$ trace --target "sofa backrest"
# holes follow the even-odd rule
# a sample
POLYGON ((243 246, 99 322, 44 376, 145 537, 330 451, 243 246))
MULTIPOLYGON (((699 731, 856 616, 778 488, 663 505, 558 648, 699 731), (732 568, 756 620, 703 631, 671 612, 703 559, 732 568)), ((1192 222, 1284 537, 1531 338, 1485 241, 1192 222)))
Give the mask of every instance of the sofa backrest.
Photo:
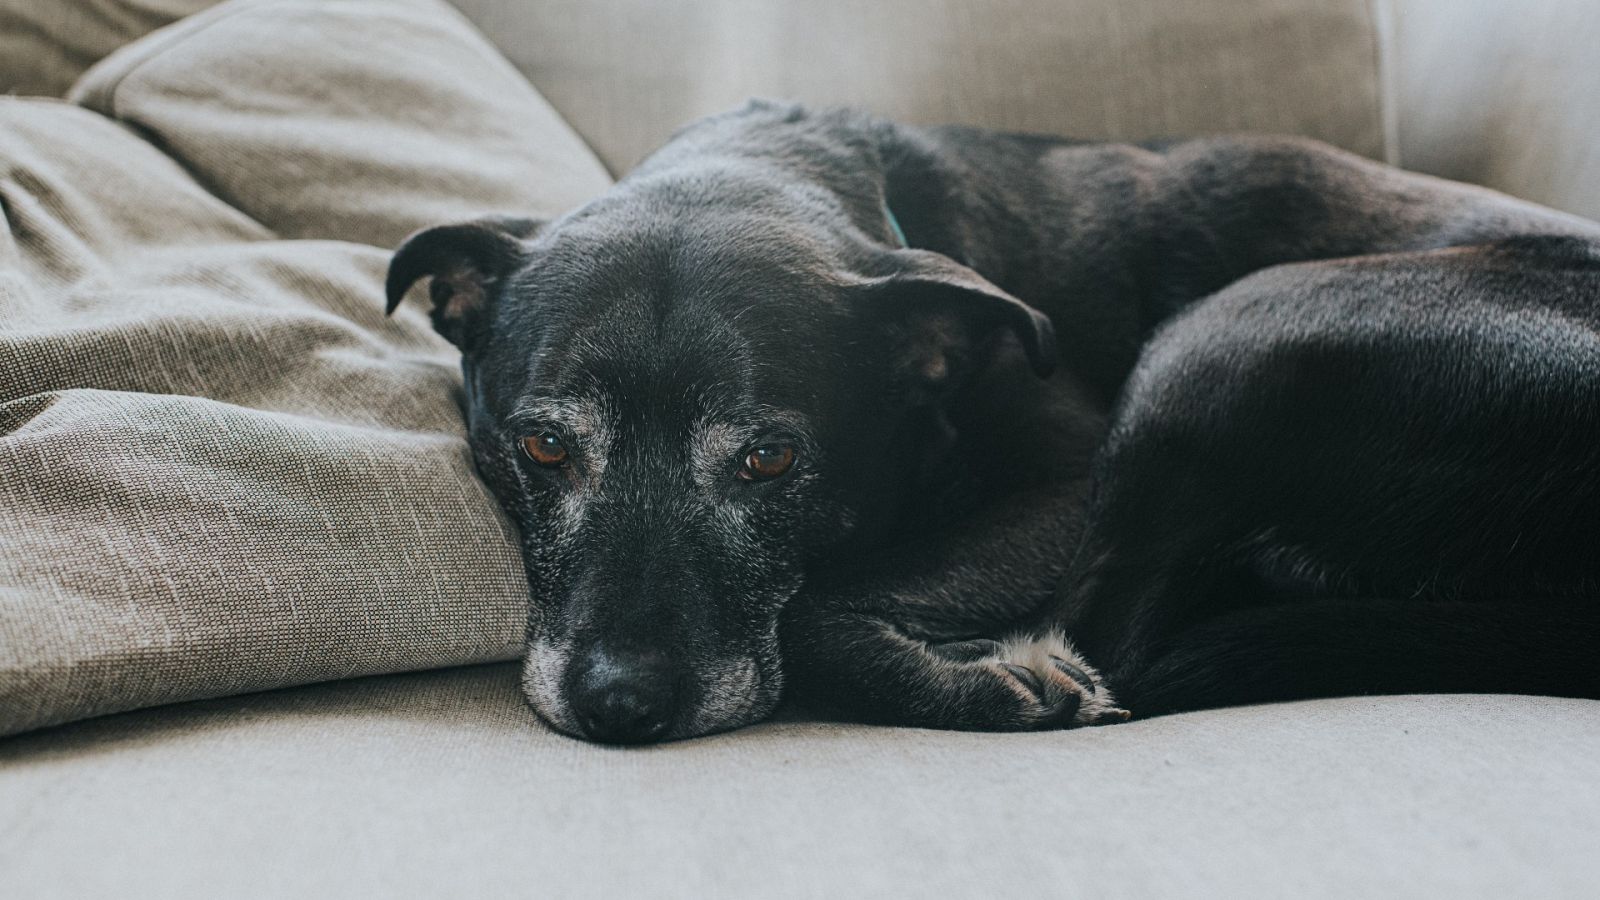
POLYGON ((453 0, 539 88, 615 173, 628 169, 685 121, 732 106, 751 95, 790 98, 816 104, 849 103, 915 122, 955 122, 1100 139, 1126 139, 1231 131, 1288 132, 1314 136, 1381 160, 1387 153, 1378 65, 1379 34, 1366 0, 807 0, 453 0))
MULTIPOLYGON (((454 0, 574 126, 614 173, 624 171, 685 121, 756 95, 864 105, 911 121, 951 121, 1108 139, 1244 130, 1305 133, 1409 168, 1482 184, 1600 219, 1600 67, 1593 58, 1600 34, 1594 0, 862 0, 454 0)), ((63 94, 78 73, 117 45, 216 0, 0 0, 0 93, 63 94)))
POLYGON ((1487 186, 1600 220, 1600 13, 1598 0, 1393 0, 1392 58, 1399 157, 1406 167, 1487 186))

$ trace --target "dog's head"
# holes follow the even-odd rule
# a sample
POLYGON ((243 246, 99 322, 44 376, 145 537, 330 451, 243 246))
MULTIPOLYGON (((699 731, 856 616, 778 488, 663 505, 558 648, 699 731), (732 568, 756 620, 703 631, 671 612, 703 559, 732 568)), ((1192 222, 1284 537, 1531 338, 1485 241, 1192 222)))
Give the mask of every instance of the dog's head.
POLYGON ((393 256, 387 286, 391 311, 415 281, 431 277, 432 321, 462 352, 469 437, 479 471, 520 528, 532 599, 524 687, 538 714, 563 731, 599 740, 638 741, 683 737, 734 727, 766 716, 778 701, 781 679, 777 615, 818 560, 883 533, 942 433, 924 413, 980 344, 999 332, 1014 333, 1037 369, 1048 371, 1056 352, 1045 317, 948 257, 898 246, 883 216, 881 186, 864 207, 781 169, 713 155, 709 161, 648 166, 595 202, 553 223, 492 218, 431 228, 411 236, 393 256))

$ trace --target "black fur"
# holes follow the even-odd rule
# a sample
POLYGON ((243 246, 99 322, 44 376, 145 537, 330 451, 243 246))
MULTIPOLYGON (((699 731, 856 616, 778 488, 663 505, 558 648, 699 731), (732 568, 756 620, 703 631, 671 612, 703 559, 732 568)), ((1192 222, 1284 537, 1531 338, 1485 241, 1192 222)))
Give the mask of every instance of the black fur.
POLYGON ((480 470, 522 530, 533 598, 526 685, 535 708, 558 728, 607 740, 661 739, 732 727, 766 715, 781 689, 871 721, 1006 730, 1096 722, 1196 706, 1360 691, 1521 689, 1595 696, 1600 686, 1584 651, 1594 628, 1600 495, 1600 230, 1585 222, 1482 190, 1398 172, 1306 140, 1227 137, 1133 148, 955 128, 911 128, 856 114, 758 103, 690 126, 602 198, 550 224, 501 219, 422 231, 397 251, 388 285, 391 308, 417 278, 433 275, 436 325, 463 349, 471 440, 480 470), (740 454, 771 440, 797 448, 795 469, 773 482, 743 483, 734 475, 740 454), (519 438, 553 429, 574 452, 565 469, 542 469, 518 454, 519 438), (911 246, 899 247, 890 209, 911 246))

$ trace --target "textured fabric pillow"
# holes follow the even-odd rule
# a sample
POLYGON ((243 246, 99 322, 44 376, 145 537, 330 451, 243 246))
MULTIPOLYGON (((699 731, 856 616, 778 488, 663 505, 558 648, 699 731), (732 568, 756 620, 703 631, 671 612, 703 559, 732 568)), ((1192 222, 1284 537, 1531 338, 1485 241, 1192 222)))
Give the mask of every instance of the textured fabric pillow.
POLYGON ((604 170, 452 10, 434 2, 256 0, 227 4, 118 52, 90 74, 78 93, 112 113, 158 111, 131 129, 62 102, 0 99, 0 653, 0 734, 138 706, 370 673, 502 659, 517 652, 527 592, 512 532, 472 472, 455 396, 460 378, 453 349, 433 334, 419 306, 383 318, 381 282, 387 259, 386 245, 421 222, 497 209, 551 211, 607 186, 604 170), (136 136, 143 132, 181 155, 176 162, 136 136), (332 46, 366 47, 358 61, 332 46))
POLYGON ((1386 4, 1355 0, 807 0, 453 0, 495 42, 617 173, 629 168, 682 123, 757 95, 864 106, 906 121, 945 122, 1118 140, 1244 130, 1304 134, 1382 160, 1389 148, 1380 71, 1378 13, 1386 4))
POLYGON ((235 0, 191 17, 96 64, 73 89, 71 98, 152 138, 217 196, 284 237, 319 237, 392 246, 414 229, 495 208, 553 216, 580 204, 609 185, 607 173, 576 135, 508 62, 453 7, 430 0, 235 0))
POLYGON ((215 4, 218 0, 0 0, 0 94, 61 97, 87 68, 116 49, 163 26, 215 4))

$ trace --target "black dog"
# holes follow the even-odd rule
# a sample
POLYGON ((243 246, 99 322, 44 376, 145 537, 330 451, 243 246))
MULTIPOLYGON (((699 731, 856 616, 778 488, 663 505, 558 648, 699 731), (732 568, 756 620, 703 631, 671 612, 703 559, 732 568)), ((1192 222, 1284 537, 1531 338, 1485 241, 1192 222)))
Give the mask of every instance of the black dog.
POLYGON ((1600 227, 1491 192, 1400 172, 1305 140, 1237 137, 1145 146, 1088 144, 959 128, 910 128, 855 114, 760 103, 691 125, 603 197, 552 223, 497 218, 423 230, 397 250, 387 281, 391 311, 414 282, 431 275, 435 326, 462 349, 471 442, 480 471, 520 527, 533 599, 524 685, 535 710, 558 729, 600 740, 639 741, 687 736, 749 723, 773 709, 781 688, 868 720, 942 727, 1013 730, 1104 721, 1202 705, 1355 692, 1494 690, 1600 695, 1600 663, 1593 662, 1600 566, 1600 227))

